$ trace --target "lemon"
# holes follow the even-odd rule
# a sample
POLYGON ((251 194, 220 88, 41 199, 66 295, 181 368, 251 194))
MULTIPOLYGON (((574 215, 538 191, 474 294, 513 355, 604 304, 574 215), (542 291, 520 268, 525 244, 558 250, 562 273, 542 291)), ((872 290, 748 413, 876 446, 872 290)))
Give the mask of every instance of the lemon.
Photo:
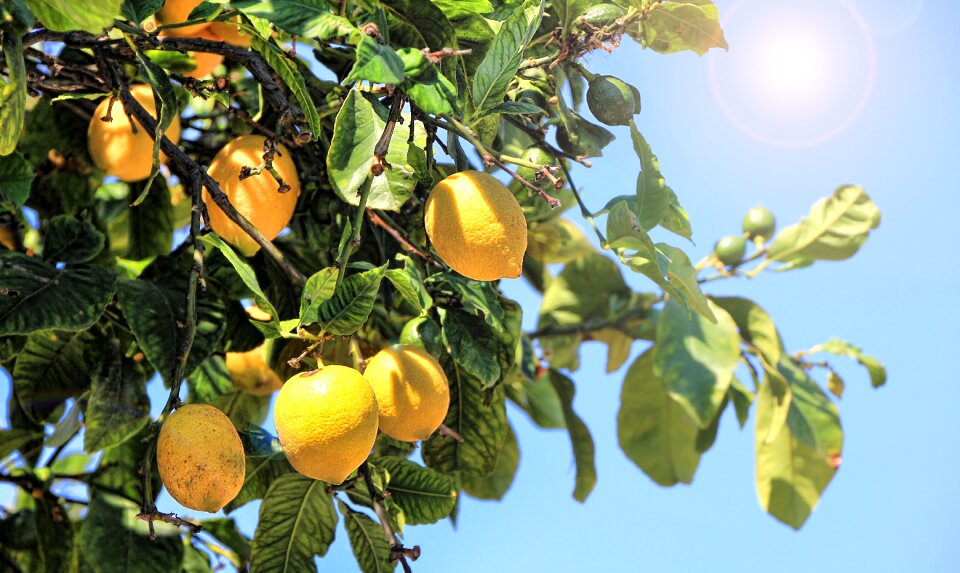
MULTIPOLYGON (((203 2, 203 0, 165 0, 162 7, 155 15, 158 24, 163 25, 168 25, 181 23, 187 21, 190 14, 193 10, 203 2)), ((165 29, 162 31, 165 35, 177 37, 192 37, 208 27, 208 23, 165 29)))
POLYGON ((376 439, 378 426, 378 409, 377 400, 371 385, 358 371, 345 366, 331 365, 316 371, 293 376, 281 388, 276 401, 274 415, 278 436, 288 460, 297 471, 311 478, 334 484, 342 483, 369 455, 376 439))
POLYGON ((439 426, 446 416, 450 401, 449 384, 442 368, 435 358, 415 345, 400 345, 390 348, 383 349, 368 361, 364 376, 373 387, 379 407, 380 430, 385 434, 398 440, 410 442, 427 439, 439 426))
POLYGON ((162 425, 157 442, 157 466, 163 483, 172 497, 182 505, 191 509, 214 513, 235 498, 243 485, 245 474, 245 458, 242 444, 238 434, 229 418, 215 407, 203 404, 189 404, 175 411, 162 425))
POLYGON ((283 386, 280 378, 268 365, 265 359, 265 349, 263 345, 246 352, 227 352, 225 360, 228 372, 233 383, 236 388, 248 394, 256 396, 268 396, 283 386))
POLYGON ((217 21, 209 23, 209 31, 224 41, 230 44, 241 47, 250 47, 253 38, 240 28, 237 22, 237 17, 229 21, 217 21))
MULTIPOLYGON (((150 133, 137 122, 135 131, 119 100, 115 100, 111 109, 109 96, 101 101, 93 114, 88 127, 88 149, 94 164, 108 175, 118 177, 121 181, 134 182, 146 179, 151 172, 152 164, 153 140, 150 133), (100 119, 108 114, 108 108, 111 121, 105 122, 100 119)), ((152 88, 144 84, 139 84, 130 87, 131 94, 155 119, 157 115, 152 88)), ((175 144, 180 140, 181 127, 179 116, 175 116, 164 134, 175 144)))
POLYGON ((743 220, 743 230, 750 238, 754 239, 758 238, 764 240, 768 239, 773 236, 776 226, 775 218, 772 212, 761 204, 748 211, 743 220))
MULTIPOLYGON (((262 163, 265 137, 258 135, 245 135, 232 140, 219 151, 211 163, 208 172, 220 185, 229 198, 232 205, 269 239, 275 238, 288 224, 294 211, 300 190, 299 178, 289 150, 280 143, 272 164, 291 190, 280 194, 278 182, 268 170, 240 181, 241 167, 257 167, 262 163)), ((259 245, 228 217, 212 199, 205 187, 203 192, 211 226, 223 239, 236 247, 245 255, 250 256, 259 249, 259 245)))
POLYGON ((725 236, 716 242, 714 250, 715 255, 719 261, 728 266, 736 265, 742 261, 745 254, 746 246, 746 239, 742 236, 725 236))
MULTIPOLYGON (((205 52, 190 52, 194 59, 196 65, 195 69, 184 74, 185 76, 197 79, 204 79, 212 74, 224 59, 223 55, 205 52)), ((204 28, 193 35, 199 38, 217 41, 223 41, 221 38, 211 32, 210 28, 204 28)))
POLYGON ((523 258, 527 242, 527 226, 519 203, 504 185, 487 173, 475 171, 464 171, 447 176, 433 188, 426 203, 424 218, 426 231, 441 259, 452 268, 468 278, 484 281, 518 277, 521 273, 523 258))

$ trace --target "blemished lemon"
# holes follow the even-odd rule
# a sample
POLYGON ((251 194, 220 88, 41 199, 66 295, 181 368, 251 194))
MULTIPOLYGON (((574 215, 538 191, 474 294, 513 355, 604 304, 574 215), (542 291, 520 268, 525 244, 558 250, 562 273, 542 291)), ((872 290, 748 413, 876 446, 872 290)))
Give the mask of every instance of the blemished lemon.
POLYGON ((292 466, 303 475, 332 484, 340 484, 361 465, 370 453, 376 439, 378 426, 378 408, 376 396, 369 382, 356 370, 345 366, 331 365, 316 371, 294 375, 284 384, 277 397, 274 413, 277 433, 285 454, 292 466))
POLYGON ((176 410, 162 425, 157 442, 157 466, 163 483, 170 495, 183 506, 196 510, 214 513, 236 497, 243 485, 245 474, 245 460, 243 446, 237 432, 229 418, 215 407, 204 404, 188 404, 176 410))
MULTIPOLYGON (((230 200, 232 205, 269 239, 275 238, 288 224, 293 214, 300 191, 300 184, 295 165, 288 149, 280 143, 273 164, 283 180, 292 188, 284 193, 279 193, 279 184, 270 172, 266 170, 241 181, 239 177, 242 167, 257 167, 262 163, 265 137, 258 135, 245 135, 232 140, 219 151, 211 163, 208 172, 219 184, 230 200)), ((259 245, 226 215, 214 201, 205 186, 203 193, 211 227, 226 241, 236 247, 247 257, 259 250, 259 245)))
MULTIPOLYGON (((165 0, 162 7, 155 15, 158 24, 163 25, 168 25, 180 23, 187 21, 190 14, 195 8, 201 4, 203 0, 165 0)), ((201 31, 209 27, 208 23, 199 24, 166 29, 161 32, 165 35, 179 37, 194 37, 201 31)))
MULTIPOLYGON (((151 172, 152 164, 153 140, 150 133, 137 122, 135 131, 120 101, 116 100, 110 109, 110 98, 106 97, 100 102, 91 119, 88 128, 88 149, 94 164, 108 175, 117 177, 124 182, 136 182, 147 178, 151 172), (106 122, 100 119, 106 115, 109 108, 112 121, 106 122)), ((131 94, 155 119, 157 115, 153 92, 151 86, 139 84, 130 87, 131 94)), ((164 133, 174 144, 179 143, 181 131, 180 119, 178 114, 164 133)), ((165 159, 161 154, 161 160, 165 159)))
POLYGON ((400 345, 383 349, 368 361, 364 374, 375 392, 379 409, 380 430, 385 434, 398 440, 411 442, 428 439, 443 421, 448 411, 450 399, 449 384, 442 368, 435 358, 419 347, 410 345, 400 345))
POLYGON ((270 368, 265 359, 265 349, 263 345, 246 352, 227 352, 225 359, 227 369, 234 386, 241 391, 254 396, 268 396, 282 387, 282 379, 270 368))
POLYGON ((465 171, 450 175, 438 183, 431 192, 425 206, 424 221, 427 233, 441 259, 458 273, 475 280, 489 281, 520 276, 527 243, 527 226, 519 202, 502 183, 487 173, 476 171, 465 171))

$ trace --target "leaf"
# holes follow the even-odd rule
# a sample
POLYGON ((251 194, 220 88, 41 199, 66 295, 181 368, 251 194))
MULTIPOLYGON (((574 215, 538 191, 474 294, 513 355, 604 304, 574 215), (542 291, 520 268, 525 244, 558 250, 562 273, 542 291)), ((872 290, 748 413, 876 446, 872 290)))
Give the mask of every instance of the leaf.
POLYGON ((191 543, 185 539, 183 539, 184 552, 185 550, 181 573, 212 573, 212 571, 207 555, 191 543))
POLYGON ((27 444, 38 438, 43 438, 42 432, 36 432, 24 429, 0 429, 0 460, 4 459, 11 454, 27 444))
POLYGON ((74 550, 74 530, 73 525, 63 505, 54 500, 40 496, 34 501, 35 513, 35 525, 37 537, 37 553, 42 564, 39 570, 53 573, 70 569, 74 550))
MULTIPOLYGON (((458 49, 457 33, 442 11, 429 0, 382 0, 379 4, 388 17, 390 44, 421 49, 428 48, 433 51, 445 48, 458 49)), ((455 81, 456 58, 445 58, 441 63, 444 75, 451 81, 455 81)))
POLYGON ((68 398, 78 396, 90 386, 90 376, 84 358, 84 351, 88 337, 82 332, 61 332, 45 331, 32 334, 15 362, 12 374, 14 391, 23 410, 33 422, 42 422, 61 404, 68 398))
MULTIPOLYGON (((29 196, 31 185, 35 177, 34 167, 19 153, 15 152, 4 156, 0 154, 0 205, 4 205, 13 210, 19 210, 24 204, 29 196)), ((7 111, 0 105, 0 132, 6 129, 3 123, 3 114, 7 111)), ((4 145, 2 140, 5 135, 0 134, 0 146, 4 145)), ((0 98, 4 97, 0 90, 0 98)))
POLYGON ((404 92, 421 111, 433 115, 442 115, 459 114, 460 108, 456 87, 446 76, 442 75, 434 64, 428 64, 424 71, 415 78, 408 78, 401 86, 404 92))
POLYGON ((658 159, 644 137, 637 129, 635 123, 630 121, 630 129, 634 149, 641 162, 641 171, 637 179, 635 204, 633 210, 636 214, 642 228, 647 232, 659 224, 667 212, 669 199, 665 180, 660 171, 660 164, 658 159))
MULTIPOLYGON (((137 205, 129 207, 129 244, 124 258, 136 260, 144 259, 152 256, 168 254, 171 250, 175 228, 174 211, 170 208, 171 200, 170 191, 165 180, 161 178, 154 181, 148 195, 137 205)), ((130 186, 133 196, 140 197, 146 189, 144 182, 130 186)))
POLYGON ((506 101, 498 104, 490 110, 490 114, 523 115, 534 115, 545 111, 536 105, 526 102, 506 101))
POLYGON ((249 426, 262 423, 266 417, 270 402, 270 396, 256 396, 242 391, 236 390, 221 395, 211 400, 210 404, 224 412, 237 429, 242 430, 249 426))
POLYGON ((354 510, 338 499, 337 504, 343 518, 348 537, 356 559, 362 573, 385 573, 395 571, 396 562, 390 562, 391 548, 385 537, 382 529, 375 521, 365 514, 354 510))
POLYGON ((59 31, 69 31, 80 30, 99 35, 105 28, 113 27, 114 19, 119 13, 123 0, 23 0, 26 5, 43 25, 52 30, 59 31))
POLYGON ((385 276, 395 288, 406 303, 418 313, 424 311, 424 299, 430 296, 426 291, 422 283, 413 275, 405 269, 387 269, 385 276))
POLYGON ((880 211, 860 186, 842 186, 836 190, 833 196, 819 200, 813 206, 809 215, 796 224, 782 230, 769 248, 767 256, 770 260, 784 262, 823 260, 844 260, 854 255, 866 241, 870 231, 877 228, 880 222, 880 211))
MULTIPOLYGON (((10 155, 16 148, 24 125, 26 101, 26 72, 23 54, 22 37, 19 31, 10 29, 4 33, 2 41, 2 49, 7 69, 6 78, 0 77, 0 156, 10 155)), ((65 4, 70 0, 64 0, 65 4)))
POLYGON ((501 386, 485 393, 482 389, 482 382, 469 374, 446 355, 441 357, 441 362, 451 386, 451 396, 450 405, 444 424, 461 435, 465 440, 461 443, 448 436, 436 434, 423 443, 422 454, 427 466, 446 474, 460 473, 464 475, 487 476, 493 472, 501 449, 506 438, 507 427, 504 392, 501 386))
MULTIPOLYGON (((142 465, 148 449, 148 442, 152 437, 153 426, 148 423, 138 434, 115 447, 105 451, 100 459, 100 463, 91 481, 91 491, 98 492, 98 488, 102 488, 107 491, 114 491, 130 499, 141 502, 143 498, 143 484, 142 465)), ((162 484, 156 464, 153 464, 151 481, 154 499, 160 492, 162 484)))
POLYGON ((94 376, 89 400, 84 417, 85 421, 84 450, 89 453, 114 447, 130 438, 141 430, 150 419, 150 402, 146 390, 146 373, 138 363, 122 354, 118 340, 108 341, 106 350, 94 376))
POLYGON ((480 319, 464 312, 453 309, 440 310, 443 338, 446 348, 456 363, 472 376, 480 380, 485 389, 496 385, 502 380, 502 371, 497 360, 498 343, 491 329, 480 319))
MULTIPOLYGON (((506 439, 498 457, 494 471, 487 477, 477 477, 463 474, 460 479, 460 485, 467 494, 474 498, 488 500, 501 500, 513 483, 519 463, 520 453, 516 437, 512 427, 508 425, 506 439)), ((542 378, 549 384, 547 377, 542 378)))
POLYGON ((886 384, 887 377, 886 368, 879 360, 871 356, 864 354, 860 348, 850 343, 840 339, 833 338, 820 345, 817 346, 807 352, 807 354, 813 354, 817 352, 825 352, 840 356, 846 356, 855 359, 858 363, 866 368, 869 374, 872 386, 878 388, 886 384))
POLYGON ((76 265, 60 270, 33 257, 10 251, 0 253, 0 284, 6 292, 0 298, 0 335, 17 334, 27 334, 45 329, 82 330, 91 326, 99 319, 113 294, 115 275, 112 270, 99 266, 76 265))
POLYGON ((254 296, 254 301, 259 308, 269 313, 275 320, 279 316, 276 310, 267 298, 260 286, 255 272, 246 260, 237 255, 233 248, 225 242, 217 235, 212 233, 201 236, 202 241, 218 249, 222 253, 237 272, 242 281, 254 296))
POLYGON ((392 502, 398 505, 403 512, 407 524, 412 525, 434 523, 448 516, 453 509, 457 498, 457 494, 453 479, 437 471, 423 467, 411 461, 396 457, 380 457, 373 460, 374 465, 388 471, 389 477, 386 488, 392 502))
POLYGON ((741 384, 735 377, 730 385, 729 396, 734 406, 740 429, 744 428, 749 415, 749 409, 755 398, 755 394, 741 384))
POLYGON ((251 570, 260 573, 307 571, 314 570, 314 555, 324 556, 333 541, 338 518, 333 506, 331 496, 327 493, 323 482, 312 480, 297 473, 292 473, 280 477, 271 485, 260 508, 259 520, 253 540, 251 570))
POLYGON ((845 384, 843 380, 838 374, 833 371, 828 371, 827 384, 829 392, 841 400, 845 388, 845 384))
POLYGON ((228 514, 251 501, 263 498, 274 481, 285 475, 295 471, 286 459, 282 451, 248 454, 246 458, 246 464, 244 482, 241 490, 236 497, 227 504, 225 510, 228 514))
POLYGON ((493 8, 489 0, 433 0, 433 4, 437 6, 447 15, 454 11, 467 12, 483 15, 492 12, 493 8))
POLYGON ((550 429, 558 429, 566 427, 562 404, 556 390, 547 376, 534 379, 516 384, 506 386, 508 396, 529 415, 532 421, 541 428, 550 429))
POLYGON ((159 11, 165 0, 124 0, 121 9, 122 14, 138 25, 152 15, 159 11))
POLYGON ((664 307, 657 321, 656 344, 654 348, 654 362, 656 373, 671 397, 688 412, 701 428, 707 427, 717 415, 740 359, 740 337, 733 319, 724 311, 717 306, 712 309, 718 321, 715 325, 699 315, 688 316, 681 306, 671 299, 664 307))
POLYGON ((356 58, 354 66, 344 82, 352 82, 363 80, 375 83, 391 84, 396 85, 404 81, 405 77, 404 68, 404 62, 396 52, 388 46, 379 43, 368 35, 361 35, 360 40, 356 47, 356 58))
POLYGON ((486 115, 496 106, 502 102, 510 83, 517 72, 526 46, 532 41, 543 15, 543 2, 536 0, 525 0, 502 25, 474 76, 472 101, 475 109, 472 116, 474 120, 486 115))
POLYGON ((323 302, 317 307, 315 313, 308 313, 300 318, 303 324, 319 324, 324 332, 339 335, 351 335, 366 323, 374 304, 386 269, 386 265, 367 271, 352 275, 346 278, 330 299, 323 302))
POLYGON ((628 370, 622 388, 620 409, 617 416, 619 445, 628 458, 654 481, 662 486, 672 486, 679 482, 691 484, 699 463, 700 453, 695 446, 699 429, 696 421, 687 414, 686 410, 671 398, 664 384, 656 374, 654 367, 654 351, 644 352, 628 370))
POLYGON ((156 520, 153 525, 157 538, 151 541, 148 523, 136 518, 140 508, 132 502, 113 495, 98 493, 92 497, 80 534, 80 541, 86 561, 96 573, 109 573, 117 571, 134 571, 146 573, 167 573, 180 570, 184 552, 179 528, 156 520))
POLYGON ((305 116, 307 124, 313 134, 319 134, 322 128, 321 119, 300 71, 287 55, 271 41, 265 40, 255 35, 252 39, 251 48, 262 55, 267 64, 276 72, 291 91, 305 116))
POLYGON ((60 215, 51 219, 44 234, 44 242, 43 257, 46 261, 55 263, 60 262, 68 264, 88 262, 97 256, 103 249, 105 242, 105 236, 89 222, 79 220, 69 215, 60 215))
POLYGON ((339 269, 335 267, 328 267, 317 272, 308 279, 304 288, 301 300, 299 314, 303 325, 303 316, 315 316, 318 308, 321 304, 327 301, 333 296, 335 287, 339 274, 339 269))
POLYGON ((773 366, 779 363, 781 357, 785 351, 778 331, 769 314, 754 302, 745 298, 733 297, 711 297, 712 302, 727 312, 733 319, 737 326, 744 341, 749 343, 756 347, 767 364, 773 366))
POLYGON ((233 518, 215 518, 213 519, 207 519, 202 521, 203 531, 212 536, 220 543, 232 550, 244 562, 250 561, 251 547, 251 541, 239 531, 236 522, 233 518))
POLYGON ((81 409, 78 403, 83 401, 85 407, 87 402, 81 394, 81 398, 73 402, 67 411, 60 419, 57 423, 53 432, 43 440, 43 446, 48 447, 57 448, 70 442, 77 434, 84 424, 81 418, 81 409))
POLYGON ((231 5, 248 15, 266 19, 278 28, 295 36, 325 41, 330 39, 349 35, 357 29, 347 19, 332 13, 326 0, 242 0, 231 2, 231 5))
POLYGON ((552 383, 561 401, 566 425, 572 442, 576 472, 576 483, 573 496, 577 501, 584 502, 594 487, 597 479, 595 460, 595 446, 591 435, 587 427, 573 409, 573 402, 575 391, 574 383, 568 378, 555 370, 551 370, 549 376, 552 383))
POLYGON ((147 360, 168 384, 172 382, 176 361, 178 335, 176 327, 176 314, 172 305, 161 288, 151 282, 138 279, 120 279, 117 283, 118 300, 123 314, 147 360))
POLYGON ((795 529, 799 529, 819 502, 819 498, 833 477, 840 462, 840 449, 842 445, 842 434, 836 410, 825 405, 830 402, 816 385, 804 376, 799 376, 792 385, 794 397, 789 406, 788 422, 772 441, 765 439, 763 430, 771 425, 779 407, 769 382, 762 385, 757 397, 756 476, 758 495, 762 507, 775 518, 795 529), (796 430, 812 434, 805 439, 797 437, 796 430), (813 447, 808 443, 811 437, 824 448, 813 447))
POLYGON ((729 49, 719 22, 719 14, 717 8, 712 2, 689 1, 687 2, 655 3, 647 18, 641 22, 645 46, 664 54, 687 50, 692 50, 701 56, 714 47, 729 49))

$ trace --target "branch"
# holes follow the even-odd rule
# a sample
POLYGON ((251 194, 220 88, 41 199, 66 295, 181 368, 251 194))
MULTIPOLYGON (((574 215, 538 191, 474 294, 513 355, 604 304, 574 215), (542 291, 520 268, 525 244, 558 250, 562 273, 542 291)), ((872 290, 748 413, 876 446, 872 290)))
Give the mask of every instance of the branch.
POLYGON ((391 550, 390 563, 398 561, 406 573, 411 573, 412 569, 407 561, 408 556, 413 562, 419 558, 421 551, 418 545, 411 548, 406 548, 397 539, 390 526, 382 505, 383 496, 376 488, 371 478, 368 465, 366 461, 358 468, 358 474, 362 476, 369 493, 374 512, 377 516, 391 550))
POLYGON ((340 254, 337 264, 339 270, 335 286, 335 290, 340 287, 345 274, 347 264, 352 251, 360 245, 361 229, 366 206, 372 187, 374 174, 369 174, 358 192, 360 196, 359 202, 353 223, 351 236, 340 254))
POLYGON ((136 518, 148 522, 151 534, 151 539, 155 540, 156 536, 154 530, 153 521, 161 521, 179 527, 185 527, 190 529, 192 533, 196 534, 202 531, 202 526, 183 519, 172 513, 163 513, 154 511, 139 513, 136 518))
POLYGON ((414 245, 397 229, 392 226, 387 222, 373 209, 367 208, 367 216, 371 223, 382 228, 389 234, 407 251, 419 257, 425 262, 442 269, 444 267, 428 254, 414 245))

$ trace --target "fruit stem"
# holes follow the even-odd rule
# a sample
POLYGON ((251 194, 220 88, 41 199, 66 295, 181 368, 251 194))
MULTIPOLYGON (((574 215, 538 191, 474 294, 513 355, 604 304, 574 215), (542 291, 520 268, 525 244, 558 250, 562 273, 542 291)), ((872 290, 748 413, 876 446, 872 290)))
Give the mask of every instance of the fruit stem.
MULTIPOLYGON (((369 470, 368 464, 365 460, 358 469, 358 473, 363 479, 369 494, 371 500, 371 504, 386 538, 391 550, 391 554, 390 558, 391 562, 399 560, 405 572, 411 572, 410 566, 406 559, 407 550, 396 538, 390 526, 385 512, 382 506, 382 494, 378 492, 372 480, 369 470)), ((419 557, 419 546, 415 546, 414 549, 419 557)))
POLYGON ((371 173, 365 180, 359 192, 360 196, 359 202, 353 222, 351 237, 343 247, 338 260, 337 264, 339 271, 335 285, 335 290, 339 288, 344 277, 349 258, 353 250, 360 245, 361 234, 361 230, 367 202, 371 191, 374 176, 371 173))

